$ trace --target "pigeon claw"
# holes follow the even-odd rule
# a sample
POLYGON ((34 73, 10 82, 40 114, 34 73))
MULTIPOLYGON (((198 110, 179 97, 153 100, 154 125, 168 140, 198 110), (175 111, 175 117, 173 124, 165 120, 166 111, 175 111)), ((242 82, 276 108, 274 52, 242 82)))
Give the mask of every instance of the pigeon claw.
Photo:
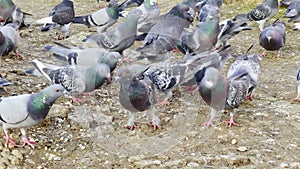
POLYGON ((139 128, 139 126, 135 125, 133 125, 129 126, 131 125, 127 125, 123 127, 130 130, 133 130, 139 128))
POLYGON ((254 99, 252 99, 253 97, 252 92, 251 92, 246 96, 246 100, 247 99, 251 101, 254 99))
POLYGON ((185 93, 187 94, 196 95, 194 94, 198 91, 197 90, 196 86, 186 86, 185 88, 184 86, 185 93))
POLYGON ((74 97, 71 97, 72 102, 80 103, 83 102, 83 99, 74 97))
POLYGON ((293 99, 295 100, 293 101, 300 102, 300 97, 297 97, 293 99))
POLYGON ((162 128, 160 126, 151 122, 149 123, 148 124, 149 127, 153 127, 154 130, 162 128))
POLYGON ((27 136, 24 136, 22 140, 23 142, 23 146, 22 144, 23 148, 26 144, 29 145, 33 150, 34 148, 34 144, 36 144, 36 142, 30 141, 27 136))
POLYGON ((209 127, 210 126, 214 126, 213 122, 211 121, 209 121, 207 122, 199 125, 201 126, 205 126, 209 127))
POLYGON ((159 107, 162 107, 166 105, 169 105, 171 103, 167 100, 164 100, 160 102, 157 102, 155 105, 159 107))
POLYGON ((230 127, 234 126, 238 126, 239 125, 235 122, 234 121, 232 117, 229 121, 224 121, 224 123, 225 123, 230 127))
POLYGON ((7 133, 5 137, 6 138, 5 147, 8 147, 9 142, 10 143, 15 147, 21 147, 15 143, 7 133))

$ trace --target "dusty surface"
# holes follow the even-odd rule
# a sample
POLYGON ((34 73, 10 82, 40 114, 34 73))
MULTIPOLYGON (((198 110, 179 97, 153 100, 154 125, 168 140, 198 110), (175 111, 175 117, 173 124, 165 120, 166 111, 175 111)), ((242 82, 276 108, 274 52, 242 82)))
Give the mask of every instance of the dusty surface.
MULTIPOLYGON (((169 106, 159 109, 163 128, 156 131, 146 125, 147 121, 146 115, 142 113, 138 116, 137 123, 141 127, 133 132, 123 128, 127 121, 128 114, 118 103, 119 84, 105 85, 90 96, 85 97, 85 101, 80 104, 70 103, 66 97, 58 100, 45 121, 39 125, 27 129, 29 137, 38 142, 34 150, 28 147, 22 148, 2 147, 5 140, 1 130, 0 149, 0 168, 120 168, 258 168, 300 168, 299 156, 300 148, 300 104, 292 101, 296 94, 296 84, 295 77, 296 71, 300 64, 299 33, 291 30, 292 25, 288 24, 287 40, 286 47, 282 49, 283 58, 275 59, 275 52, 268 52, 266 57, 262 60, 262 71, 259 85, 254 94, 254 100, 245 102, 239 109, 235 119, 239 123, 239 127, 228 128, 222 121, 229 118, 227 114, 217 118, 216 126, 209 128, 200 127, 199 124, 207 120, 209 109, 202 101, 198 94, 194 96, 183 95, 177 90, 169 106)), ((51 45, 54 40, 52 36, 54 32, 41 33, 34 24, 35 20, 48 15, 51 8, 60 1, 44 1, 25 1, 17 0, 16 4, 34 16, 29 16, 27 22, 32 24, 29 28, 21 30, 22 43, 18 51, 23 55, 23 59, 17 60, 10 55, 3 58, 0 73, 7 79, 11 81, 14 85, 2 89, 1 96, 35 92, 50 84, 41 77, 28 76, 22 72, 31 67, 30 60, 37 58, 45 62, 53 63, 55 59, 47 52, 42 49, 46 45, 51 45)), ((236 54, 242 54, 253 42, 257 43, 259 32, 257 24, 251 23, 254 29, 239 35, 230 41, 236 54)), ((59 42, 70 45, 82 45, 81 40, 90 33, 88 28, 84 26, 72 25, 70 38, 59 42)), ((75 9, 77 14, 85 14, 95 10, 95 1, 75 1, 75 9)), ((236 8, 236 5, 227 4, 222 7, 222 18, 231 17, 241 11, 246 11, 254 5, 236 8)), ((12 130, 12 137, 18 140, 20 136, 19 130, 12 130)), ((164 4, 159 1, 165 12, 173 3, 164 4)), ((263 52, 262 48, 257 45, 256 52, 263 52)), ((281 9, 278 17, 282 16, 285 9, 281 9)), ((126 53, 131 54, 129 49, 126 53)))

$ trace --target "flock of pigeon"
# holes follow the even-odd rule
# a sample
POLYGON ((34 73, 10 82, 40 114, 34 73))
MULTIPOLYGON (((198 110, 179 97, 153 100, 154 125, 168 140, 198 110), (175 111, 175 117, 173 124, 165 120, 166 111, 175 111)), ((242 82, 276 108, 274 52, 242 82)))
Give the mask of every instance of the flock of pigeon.
MULTIPOLYGON (((220 12, 223 0, 185 0, 180 4, 173 6, 166 14, 160 14, 160 9, 156 0, 126 0, 120 4, 118 0, 110 0, 105 8, 84 16, 75 16, 73 0, 64 0, 50 11, 49 16, 35 21, 39 24, 44 24, 40 27, 40 31, 47 31, 59 27, 63 36, 59 33, 54 34, 56 39, 67 39, 72 24, 81 24, 98 29, 97 33, 87 36, 83 41, 96 43, 99 48, 77 47, 69 47, 59 43, 55 46, 45 46, 44 48, 52 53, 58 60, 62 61, 64 66, 43 63, 36 59, 31 62, 35 69, 26 70, 27 74, 42 75, 53 84, 36 93, 0 98, 0 115, 6 139, 5 145, 11 144, 18 146, 11 138, 8 132, 9 128, 20 128, 23 135, 23 146, 27 144, 34 148, 34 143, 27 138, 24 127, 35 125, 45 119, 51 107, 59 97, 65 94, 76 93, 82 94, 93 91, 112 79, 111 74, 116 69, 115 78, 120 84, 119 100, 122 106, 129 111, 131 116, 125 127, 132 130, 138 127, 134 121, 136 112, 148 111, 152 118, 149 125, 156 129, 161 127, 155 108, 168 104, 174 88, 181 87, 192 94, 198 91, 203 99, 211 108, 210 120, 202 126, 212 126, 215 114, 221 111, 230 111, 230 119, 227 123, 230 127, 239 125, 232 119, 235 112, 245 99, 252 99, 253 92, 258 84, 261 69, 260 62, 264 54, 248 54, 253 45, 241 56, 232 54, 232 47, 226 42, 238 33, 252 29, 247 24, 248 20, 258 22, 260 31, 259 44, 266 50, 277 51, 277 57, 281 57, 280 50, 285 45, 286 26, 284 22, 277 19, 268 26, 264 27, 265 23, 276 15, 279 9, 278 0, 265 0, 254 9, 245 14, 240 14, 231 19, 220 21, 220 12), (140 53, 135 61, 129 60, 124 55, 123 51, 131 47, 137 41, 143 41, 142 46, 135 50, 140 53), (221 70, 229 58, 235 58, 225 77, 221 70), (136 62, 128 66, 119 67, 120 59, 128 62, 136 62), (145 60, 149 63, 144 65, 135 63, 139 60, 145 60), (179 58, 176 52, 184 53, 184 58, 179 58), (120 17, 125 17, 123 21, 117 24, 120 17), (20 108, 11 110, 12 106, 20 108), (127 8, 132 8, 128 13, 127 8)), ((20 37, 18 32, 19 28, 30 26, 24 22, 25 16, 30 14, 23 12, 10 0, 0 0, 0 17, 3 24, 0 28, 0 56, 4 56, 13 51, 16 57, 21 57, 17 51, 20 37)), ((285 16, 290 18, 289 22, 295 22, 295 29, 298 29, 300 6, 300 0, 295 0, 288 5, 285 16)), ((0 82, 1 86, 11 85, 11 83, 1 78, 0 82)), ((81 102, 79 98, 72 97, 73 102, 81 102)), ((300 100, 300 88, 296 99, 300 100)), ((300 70, 296 79, 300 81, 300 70)), ((96 4, 99 8, 99 0, 96 4)), ((285 0, 280 4, 286 4, 285 0)))

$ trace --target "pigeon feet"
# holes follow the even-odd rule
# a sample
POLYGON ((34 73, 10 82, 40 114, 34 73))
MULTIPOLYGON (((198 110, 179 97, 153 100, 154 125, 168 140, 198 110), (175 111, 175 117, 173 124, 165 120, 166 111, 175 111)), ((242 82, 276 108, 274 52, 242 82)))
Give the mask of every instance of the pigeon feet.
POLYGON ((149 127, 153 127, 154 130, 162 128, 159 126, 159 125, 151 122, 149 123, 148 124, 149 127))
POLYGON ((8 147, 8 145, 10 142, 13 146, 14 144, 14 147, 18 147, 20 146, 16 144, 7 133, 5 137, 6 138, 5 147, 8 147))
POLYGON ((233 126, 237 126, 239 125, 235 122, 234 122, 233 118, 229 118, 231 119, 228 121, 224 121, 224 124, 225 122, 228 126, 229 124, 229 127, 233 126))
POLYGON ((130 130, 133 130, 139 128, 139 126, 135 125, 127 125, 123 127, 130 130))
POLYGON ((207 122, 199 125, 201 126, 205 126, 209 127, 210 126, 214 126, 213 122, 211 121, 209 121, 207 122))
POLYGON ((253 97, 252 92, 251 92, 246 96, 246 100, 247 99, 251 101, 254 99, 252 99, 253 97))
POLYGON ((195 94, 197 91, 197 87, 195 86, 186 86, 185 88, 184 86, 185 93, 188 94, 195 95, 195 94))
POLYGON ((300 102, 300 97, 296 97, 295 99, 294 97, 294 101, 300 102))
POLYGON ((160 102, 157 102, 155 105, 159 107, 162 107, 166 105, 169 105, 171 103, 167 100, 164 100, 160 102))
POLYGON ((22 59, 23 57, 19 52, 15 52, 15 55, 12 57, 15 59, 22 59))
POLYGON ((130 63, 131 62, 130 58, 129 58, 125 56, 123 56, 122 59, 123 62, 130 63))
POLYGON ((282 58, 283 57, 279 52, 276 56, 276 58, 282 58))
POLYGON ((83 99, 74 97, 71 97, 72 102, 80 103, 83 102, 83 99))
POLYGON ((264 57, 266 56, 266 52, 265 51, 261 53, 261 56, 264 57))
POLYGON ((175 53, 177 53, 181 52, 176 46, 172 51, 175 53))
POLYGON ((23 140, 23 146, 22 144, 23 148, 26 144, 29 145, 33 150, 34 148, 34 144, 36 144, 36 142, 30 141, 26 135, 25 135, 22 140, 23 140))

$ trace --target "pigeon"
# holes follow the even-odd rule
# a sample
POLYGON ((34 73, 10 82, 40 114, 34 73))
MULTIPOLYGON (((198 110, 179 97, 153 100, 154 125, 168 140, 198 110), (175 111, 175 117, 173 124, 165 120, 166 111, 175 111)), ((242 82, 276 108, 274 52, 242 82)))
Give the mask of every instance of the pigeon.
POLYGON ((47 66, 47 64, 44 64, 36 59, 35 58, 32 62, 32 63, 43 75, 46 79, 55 84, 59 84, 63 86, 66 90, 67 92, 72 93, 78 93, 89 92, 93 91, 101 86, 105 81, 106 80, 110 81, 111 79, 109 66, 106 64, 101 63, 93 66, 87 67, 89 66, 76 65, 72 65, 61 67, 55 67, 54 65, 51 67, 47 66))
POLYGON ((299 0, 281 0, 279 3, 281 7, 287 7, 293 2, 297 1, 299 0))
POLYGON ((144 0, 126 0, 118 6, 119 11, 124 11, 124 9, 132 7, 134 7, 142 5, 144 2, 144 0))
POLYGON ((3 86, 8 86, 12 84, 12 83, 2 78, 2 76, 0 76, 0 84, 1 88, 3 86))
POLYGON ((175 48, 178 42, 183 29, 188 27, 193 20, 192 16, 188 13, 189 7, 186 5, 181 5, 177 5, 172 8, 167 14, 163 15, 159 21, 151 28, 144 41, 142 46, 136 50, 142 54, 136 59, 142 59, 147 58, 151 62, 157 62, 166 60, 169 56, 169 52, 175 48))
POLYGON ((189 7, 189 11, 187 12, 192 16, 190 17, 194 18, 196 14, 196 1, 194 0, 183 0, 181 4, 186 5, 189 7))
POLYGON ((236 76, 231 78, 232 79, 227 79, 222 75, 220 71, 213 67, 204 67, 195 74, 195 79, 198 85, 198 89, 200 94, 203 99, 211 108, 211 115, 209 121, 200 125, 205 126, 212 126, 215 115, 218 111, 226 110, 230 110, 230 120, 226 123, 230 126, 237 126, 238 124, 234 122, 233 117, 236 110, 245 99, 250 81, 249 77, 247 72, 242 71, 237 73, 236 76))
MULTIPOLYGON (((277 52, 277 58, 282 57, 280 50, 285 44, 286 30, 286 26, 285 22, 281 21, 278 19, 271 24, 263 30, 260 34, 259 38, 259 42, 262 47, 267 50, 273 51, 276 50, 277 52)), ((262 54, 265 55, 265 53, 262 54)))
MULTIPOLYGON (((0 32, 0 57, 3 56, 6 52, 7 46, 7 42, 5 37, 1 31, 0 32)), ((1 64, 1 59, 0 62, 1 64)))
POLYGON ((12 50, 15 54, 15 57, 18 58, 22 57, 21 56, 17 51, 17 49, 20 43, 20 37, 18 27, 19 26, 13 23, 9 23, 4 26, 0 27, 0 31, 5 37, 6 42, 7 44, 6 49, 2 55, 8 55, 12 50))
POLYGON ((219 30, 219 19, 220 15, 219 12, 219 8, 215 7, 217 8, 212 9, 208 15, 209 15, 205 21, 206 22, 199 22, 196 27, 192 32, 186 32, 182 33, 178 47, 180 51, 184 54, 194 55, 199 53, 202 52, 210 50, 214 47, 217 42, 217 38, 219 30))
POLYGON ((284 17, 291 18, 287 21, 290 22, 299 22, 300 20, 300 1, 298 0, 299 1, 295 1, 291 2, 289 6, 287 7, 286 12, 284 17))
POLYGON ((219 13, 219 18, 220 16, 220 9, 217 5, 215 1, 211 0, 213 1, 205 1, 205 2, 202 6, 199 12, 198 18, 199 22, 205 22, 206 18, 207 20, 208 15, 212 15, 213 12, 216 16, 216 14, 219 13))
POLYGON ((243 21, 234 21, 230 19, 228 19, 219 23, 219 31, 217 39, 217 44, 216 42, 215 48, 219 48, 221 46, 226 46, 227 41, 233 37, 234 36, 238 34, 242 31, 248 30, 252 30, 251 29, 247 24, 247 22, 243 21))
POLYGON ((300 68, 297 70, 296 79, 298 83, 297 92, 297 97, 293 100, 300 102, 300 68))
POLYGON ((22 10, 14 4, 12 0, 1 0, 0 3, 0 17, 3 21, 4 19, 4 25, 10 21, 19 26, 19 27, 24 26, 26 26, 27 28, 28 25, 24 23, 25 17, 25 15, 31 15, 31 14, 20 11, 22 10))
POLYGON ((92 41, 96 42, 99 47, 106 49, 109 51, 119 52, 122 56, 124 50, 125 50, 131 46, 134 42, 136 37, 138 19, 142 16, 142 12, 138 9, 130 11, 130 12, 123 22, 113 29, 109 30, 109 31, 99 34, 87 36, 86 39, 82 40, 85 42, 88 41, 92 41))
POLYGON ((148 20, 150 20, 158 17, 160 13, 160 9, 158 5, 156 0, 145 0, 143 4, 136 8, 142 11, 142 14, 138 21, 138 25, 137 28, 138 30, 146 24, 147 24, 148 20))
MULTIPOLYGON (((137 72, 141 72, 141 70, 144 70, 146 66, 142 65, 134 64, 126 67, 122 67, 117 71, 116 76, 116 81, 118 81, 120 85, 119 96, 119 101, 122 106, 123 107, 130 112, 130 117, 127 123, 124 127, 133 130, 138 127, 135 123, 135 113, 140 112, 141 109, 139 110, 133 106, 131 102, 130 101, 130 97, 129 87, 131 83, 133 77, 137 72)), ((141 110, 146 110, 150 108, 151 104, 154 104, 154 101, 150 101, 153 103, 149 103, 149 105, 144 104, 145 107, 141 110)), ((149 85, 153 88, 150 90, 154 90, 154 86, 150 84, 149 85)), ((144 94, 150 94, 152 92, 148 92, 144 94)), ((132 96, 131 94, 131 99, 133 99, 132 96)), ((149 97, 152 98, 156 98, 154 97, 149 97)), ((134 88, 133 86, 130 87, 134 88)))
POLYGON ((248 20, 257 22, 259 24, 259 28, 261 32, 262 31, 266 22, 267 21, 275 16, 278 12, 279 11, 278 0, 264 0, 262 3, 257 6, 256 7, 256 8, 245 14, 240 14, 235 16, 233 20, 248 20))
POLYGON ((73 19, 75 14, 74 9, 73 0, 63 0, 62 2, 55 6, 53 8, 49 14, 49 16, 36 21, 36 22, 41 24, 45 24, 42 28, 41 26, 41 31, 48 31, 58 25, 60 28, 60 29, 64 34, 64 38, 65 38, 69 31, 69 30, 71 23, 72 17, 73 19))
POLYGON ((110 27, 116 23, 119 17, 118 4, 118 0, 111 0, 108 6, 93 13, 88 15, 75 17, 70 21, 73 23, 83 24, 89 27, 96 27, 98 33, 101 33, 105 31, 110 27))
POLYGON ((121 58, 121 55, 117 52, 108 52, 107 50, 100 48, 71 48, 61 44, 57 43, 55 44, 57 44, 61 46, 62 47, 54 46, 45 46, 44 48, 49 51, 52 52, 55 57, 56 58, 60 60, 64 63, 66 63, 70 65, 74 65, 93 66, 100 63, 102 63, 107 64, 110 68, 111 73, 115 68, 116 68, 117 64, 121 58))
POLYGON ((35 143, 35 142, 29 140, 27 136, 24 128, 29 127, 35 125, 39 123, 45 119, 52 106, 58 98, 64 94, 65 90, 62 85, 55 84, 50 86, 49 86, 39 92, 31 94, 26 94, 14 96, 6 97, 0 99, 0 120, 2 124, 6 139, 5 146, 8 146, 9 143, 13 144, 17 148, 18 146, 12 139, 9 134, 8 129, 15 128, 21 128, 21 132, 23 136, 22 140, 23 142, 23 147, 27 144, 33 148, 35 143))
POLYGON ((246 52, 246 53, 238 57, 237 58, 231 65, 228 71, 227 75, 227 79, 231 79, 236 76, 237 73, 244 71, 244 72, 248 72, 248 75, 250 79, 250 83, 247 93, 246 99, 252 100, 252 95, 254 90, 258 84, 259 78, 261 71, 261 66, 260 61, 262 60, 262 56, 258 54, 255 53, 250 55, 248 53, 254 45, 253 43, 246 52))

